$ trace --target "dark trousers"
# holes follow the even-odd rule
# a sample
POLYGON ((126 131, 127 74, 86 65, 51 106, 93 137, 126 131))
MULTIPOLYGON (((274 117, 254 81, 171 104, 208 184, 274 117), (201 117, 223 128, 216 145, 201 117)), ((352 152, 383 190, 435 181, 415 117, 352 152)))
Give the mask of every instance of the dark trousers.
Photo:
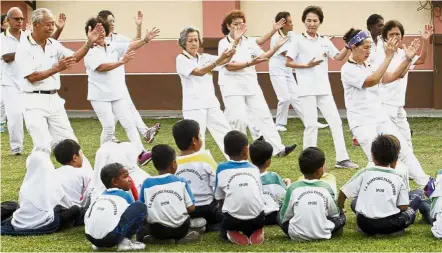
POLYGON ((257 217, 249 220, 241 220, 234 217, 227 213, 223 213, 223 219, 221 225, 220 235, 222 239, 227 239, 227 231, 229 230, 234 231, 238 231, 242 232, 246 236, 250 237, 253 232, 264 227, 265 223, 265 216, 264 212, 261 212, 257 217))
POLYGON ((265 225, 274 225, 278 224, 278 218, 279 212, 277 211, 273 211, 275 212, 272 212, 265 216, 265 225))
MULTIPOLYGON (((332 231, 332 237, 333 237, 340 233, 338 232, 342 230, 346 223, 346 218, 345 214, 341 213, 339 217, 335 217, 329 218, 327 219, 334 223, 335 226, 333 230, 332 231)), ((288 233, 289 224, 289 220, 281 224, 280 225, 281 228, 286 235, 290 235, 288 233)))
POLYGON ((20 236, 31 236, 49 234, 53 233, 59 230, 60 224, 60 214, 58 211, 54 210, 54 219, 51 223, 41 227, 33 229, 17 230, 14 228, 11 222, 12 220, 12 212, 9 217, 9 218, 6 219, 1 221, 1 235, 20 236))
POLYGON ((79 226, 84 225, 84 214, 86 210, 78 206, 73 206, 69 208, 65 208, 59 205, 57 206, 56 206, 54 210, 59 213, 60 217, 60 229, 64 229, 71 228, 75 226, 79 226))
POLYGON ((202 206, 196 206, 194 212, 193 212, 189 214, 191 219, 198 218, 204 218, 207 222, 209 224, 216 224, 221 222, 223 218, 223 216, 218 207, 217 203, 214 200, 211 204, 202 206))
POLYGON ((414 223, 415 217, 416 216, 415 211, 411 208, 407 209, 409 210, 400 213, 383 218, 378 219, 374 219, 368 218, 361 214, 357 213, 357 222, 358 226, 362 231, 368 235, 383 234, 389 234, 397 232, 403 230, 413 223, 414 223))
POLYGON ((140 230, 137 234, 137 241, 143 241, 143 239, 146 235, 150 235, 156 239, 162 240, 171 239, 179 240, 183 238, 188 234, 190 227, 190 217, 180 226, 175 228, 171 227, 165 226, 159 223, 155 223, 151 224, 145 220, 140 230))
POLYGON ((137 201, 131 204, 125 211, 122 215, 118 224, 113 231, 107 234, 104 238, 100 239, 96 239, 86 233, 86 238, 94 245, 98 247, 113 247, 117 245, 125 238, 131 239, 137 232, 140 228, 144 219, 145 219, 147 212, 147 208, 145 204, 137 201))
POLYGON ((419 209, 420 213, 422 214, 424 221, 428 224, 432 225, 435 220, 430 215, 431 209, 431 205, 429 200, 426 200, 422 201, 420 206, 419 209))

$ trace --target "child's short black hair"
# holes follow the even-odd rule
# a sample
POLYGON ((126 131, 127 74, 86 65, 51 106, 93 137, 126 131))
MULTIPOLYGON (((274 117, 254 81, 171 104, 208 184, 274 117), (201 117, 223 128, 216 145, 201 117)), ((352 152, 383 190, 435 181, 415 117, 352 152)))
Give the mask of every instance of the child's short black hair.
POLYGON ((120 176, 121 172, 124 167, 122 164, 118 163, 111 163, 113 164, 109 164, 103 167, 100 173, 100 178, 104 185, 107 189, 112 188, 112 179, 116 179, 120 176))
POLYGON ((253 164, 258 167, 262 166, 272 157, 273 153, 273 149, 272 145, 264 140, 262 140, 258 139, 251 144, 249 148, 250 157, 253 164))
POLYGON ((246 136, 246 135, 241 132, 236 130, 231 130, 233 131, 228 132, 224 138, 224 149, 225 153, 229 156, 240 156, 244 147, 248 146, 248 140, 246 136))
POLYGON ((380 134, 372 143, 371 151, 374 160, 382 166, 387 166, 397 161, 398 159, 401 147, 399 140, 395 136, 391 135, 386 135, 380 134))
POLYGON ((173 131, 172 129, 174 139, 176 144, 180 150, 188 150, 192 142, 193 137, 197 138, 198 140, 199 136, 200 128, 198 123, 194 120, 186 119, 179 121, 173 126, 173 131))
POLYGON ((301 172, 305 175, 312 175, 319 169, 324 166, 325 162, 325 156, 322 150, 316 147, 309 147, 302 152, 299 157, 298 160, 301 172))
POLYGON ((81 148, 79 144, 75 141, 71 139, 64 139, 55 145, 54 150, 53 148, 54 155, 57 161, 61 164, 65 165, 70 163, 73 159, 73 155, 75 155, 79 156, 81 148))
POLYGON ((152 161, 153 163, 155 168, 159 171, 163 171, 167 170, 176 158, 176 154, 174 149, 170 146, 165 144, 158 144, 153 147, 151 153, 152 151, 152 161))

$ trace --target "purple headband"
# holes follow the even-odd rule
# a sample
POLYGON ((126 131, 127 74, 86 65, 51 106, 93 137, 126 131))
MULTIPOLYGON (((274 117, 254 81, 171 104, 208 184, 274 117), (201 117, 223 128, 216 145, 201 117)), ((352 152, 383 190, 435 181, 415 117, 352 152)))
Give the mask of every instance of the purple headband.
POLYGON ((352 47, 352 46, 357 44, 364 40, 365 39, 370 37, 370 34, 368 32, 364 31, 360 31, 349 41, 348 46, 348 47, 352 47))

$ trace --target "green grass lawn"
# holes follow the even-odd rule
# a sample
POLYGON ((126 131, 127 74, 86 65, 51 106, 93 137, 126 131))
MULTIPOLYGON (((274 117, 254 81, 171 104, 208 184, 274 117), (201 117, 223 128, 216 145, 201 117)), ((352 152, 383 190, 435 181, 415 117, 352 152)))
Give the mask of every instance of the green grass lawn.
MULTIPOLYGON (((347 215, 347 223, 345 227, 343 236, 326 241, 301 243, 290 241, 277 226, 265 227, 265 241, 262 245, 256 246, 241 247, 224 242, 219 239, 217 233, 204 234, 201 241, 195 244, 187 245, 164 246, 160 245, 148 245, 145 251, 264 251, 268 252, 295 251, 363 251, 367 252, 394 251, 408 252, 413 251, 423 251, 442 252, 442 242, 435 239, 431 234, 430 226, 422 223, 419 213, 416 223, 407 229, 404 236, 397 238, 367 238, 356 232, 355 215, 349 211, 347 215)), ((1 251, 73 251, 77 252, 91 251, 91 245, 85 237, 83 226, 49 235, 34 237, 1 237, 1 251)), ((442 119, 416 119, 410 119, 411 126, 414 131, 413 141, 415 153, 427 173, 434 175, 438 169, 442 167, 442 119)), ((32 142, 28 134, 25 140, 25 153, 21 156, 12 156, 9 151, 8 134, 1 134, 1 187, 2 201, 18 200, 18 192, 25 173, 25 161, 32 147, 32 142)), ((291 119, 287 127, 289 131, 281 134, 285 144, 297 143, 299 146, 293 154, 285 158, 274 158, 271 169, 282 176, 295 180, 301 175, 297 163, 297 158, 301 149, 303 129, 300 119, 291 119)), ((88 119, 75 119, 71 122, 85 154, 93 164, 95 153, 99 146, 101 127, 98 120, 88 119)), ((334 168, 335 155, 330 129, 319 130, 318 146, 326 153, 328 171, 336 176, 339 188, 352 176, 355 171, 334 168)), ((162 128, 160 133, 153 144, 166 143, 175 147, 171 131, 175 119, 163 119, 159 120, 145 119, 150 126, 156 121, 162 122, 162 128)), ((352 160, 361 165, 365 165, 367 161, 361 149, 351 147, 351 135, 346 121, 343 122, 348 151, 352 160)), ((217 161, 223 161, 223 156, 208 133, 207 147, 212 153, 217 161)), ((122 128, 118 127, 117 137, 123 140, 127 139, 122 128)), ((157 174, 150 163, 144 168, 151 174, 157 174)), ((152 145, 145 145, 149 150, 152 145)), ((60 165, 53 160, 57 167, 60 165)), ((350 210, 348 203, 346 210, 350 210)), ((412 181, 412 187, 416 186, 412 181)))

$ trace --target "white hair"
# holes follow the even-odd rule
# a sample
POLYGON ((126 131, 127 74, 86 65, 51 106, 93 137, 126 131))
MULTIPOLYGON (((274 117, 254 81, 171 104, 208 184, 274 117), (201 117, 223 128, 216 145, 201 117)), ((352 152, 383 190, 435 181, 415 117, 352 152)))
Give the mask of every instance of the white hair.
POLYGON ((32 23, 41 23, 43 19, 44 14, 53 15, 51 11, 49 9, 45 8, 40 8, 33 11, 32 16, 32 23))
POLYGON ((200 44, 202 44, 202 40, 200 36, 200 32, 199 32, 198 28, 190 26, 186 26, 180 33, 180 36, 178 41, 180 46, 181 46, 184 50, 186 46, 187 36, 188 34, 192 32, 197 32, 198 36, 198 41, 199 39, 200 44))
POLYGON ((21 9, 17 7, 13 7, 9 9, 7 13, 7 17, 10 18, 12 17, 12 12, 17 11, 21 13, 22 13, 21 9))

